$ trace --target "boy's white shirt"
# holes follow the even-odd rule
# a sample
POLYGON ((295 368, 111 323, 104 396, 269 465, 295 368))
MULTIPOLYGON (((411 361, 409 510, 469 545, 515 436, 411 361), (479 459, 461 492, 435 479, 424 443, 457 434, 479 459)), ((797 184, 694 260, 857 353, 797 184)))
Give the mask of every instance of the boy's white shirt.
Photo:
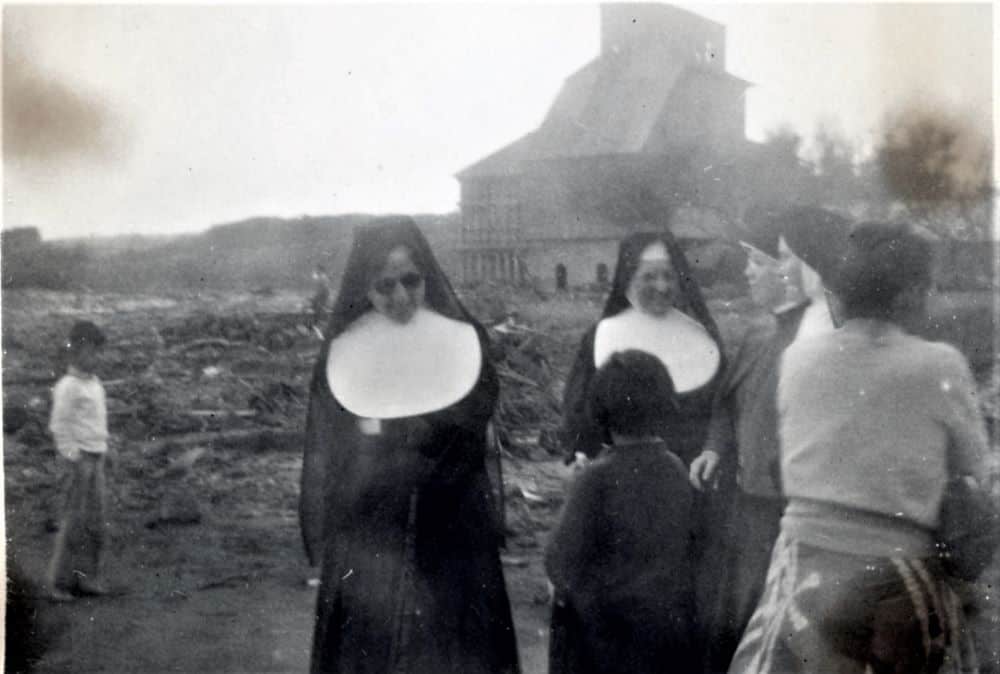
POLYGON ((50 419, 49 429, 54 437, 57 450, 64 457, 73 461, 78 460, 81 451, 96 454, 107 453, 108 434, 105 392, 100 379, 93 375, 84 375, 72 370, 58 381, 53 389, 53 404, 50 419))

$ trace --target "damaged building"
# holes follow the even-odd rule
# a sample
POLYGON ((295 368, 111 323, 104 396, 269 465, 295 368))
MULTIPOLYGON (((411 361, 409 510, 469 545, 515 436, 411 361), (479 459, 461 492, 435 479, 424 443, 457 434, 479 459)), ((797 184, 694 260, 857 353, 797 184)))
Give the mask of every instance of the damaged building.
POLYGON ((631 230, 668 225, 692 254, 693 265, 704 268, 717 264, 720 252, 711 246, 745 213, 753 186, 745 183, 746 163, 757 146, 745 138, 745 92, 750 84, 726 71, 726 27, 680 8, 651 4, 602 5, 600 54, 566 79, 540 127, 460 171, 462 279, 466 282, 533 282, 556 287, 604 283, 614 266, 618 241, 631 230))

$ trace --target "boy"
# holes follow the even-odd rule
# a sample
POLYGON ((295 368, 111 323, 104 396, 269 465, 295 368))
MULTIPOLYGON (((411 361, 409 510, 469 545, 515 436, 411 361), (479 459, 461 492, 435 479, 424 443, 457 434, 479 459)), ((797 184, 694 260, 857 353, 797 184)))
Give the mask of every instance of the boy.
POLYGON ((631 349, 614 355, 595 373, 588 402, 593 417, 609 432, 614 444, 579 472, 569 492, 565 507, 546 550, 545 568, 555 588, 550 659, 550 673, 625 672, 695 671, 696 663, 692 559, 694 491, 688 480, 686 466, 670 450, 669 433, 677 408, 673 383, 665 367, 653 355, 631 349))
POLYGON ((105 540, 106 506, 105 458, 108 446, 105 394, 101 381, 94 373, 98 354, 106 340, 102 331, 90 321, 78 321, 72 328, 65 346, 68 357, 67 373, 58 381, 53 390, 53 403, 49 427, 60 455, 69 462, 65 498, 48 577, 50 597, 58 601, 71 600, 74 594, 98 596, 107 592, 100 578, 101 558, 105 540))

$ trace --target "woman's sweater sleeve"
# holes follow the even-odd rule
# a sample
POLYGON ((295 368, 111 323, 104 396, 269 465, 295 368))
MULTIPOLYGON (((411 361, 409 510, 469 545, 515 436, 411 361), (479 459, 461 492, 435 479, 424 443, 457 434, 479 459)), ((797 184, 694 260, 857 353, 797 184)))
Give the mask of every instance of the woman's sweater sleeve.
POLYGON ((965 358, 959 351, 951 347, 946 347, 945 370, 939 381, 944 401, 942 408, 949 441, 949 460, 954 463, 948 468, 953 475, 970 475, 981 481, 986 475, 987 435, 977 395, 977 385, 965 358))

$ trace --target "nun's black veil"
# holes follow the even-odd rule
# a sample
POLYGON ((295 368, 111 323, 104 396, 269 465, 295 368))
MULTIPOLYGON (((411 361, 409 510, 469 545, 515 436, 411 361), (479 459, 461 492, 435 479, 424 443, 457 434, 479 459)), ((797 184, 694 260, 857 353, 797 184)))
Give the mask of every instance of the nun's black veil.
POLYGON ((601 318, 607 318, 618 314, 632 306, 626 295, 630 283, 639 265, 641 254, 647 247, 655 242, 662 242, 666 248, 673 268, 678 278, 680 295, 675 304, 676 308, 699 322, 717 343, 721 344, 718 328, 707 307, 698 284, 692 274, 684 252, 670 231, 665 229, 661 231, 638 232, 629 235, 621 242, 611 290, 606 302, 601 318))
POLYGON ((406 216, 387 216, 374 219, 367 224, 355 228, 353 243, 326 332, 327 343, 337 337, 354 321, 373 307, 367 296, 372 281, 384 265, 389 253, 396 247, 404 246, 409 249, 413 262, 424 277, 426 305, 442 315, 475 325, 476 323, 460 303, 450 283, 438 264, 425 238, 413 220, 406 216))
POLYGON ((497 530, 484 460, 487 428, 499 392, 496 373, 486 354, 487 335, 460 303, 421 232, 409 217, 381 217, 357 229, 314 375, 307 418, 300 501, 301 532, 310 562, 322 564, 313 646, 312 671, 388 671, 403 662, 415 671, 518 672, 516 639, 497 546, 497 530), (446 408, 411 418, 387 420, 379 437, 363 436, 355 416, 341 406, 331 392, 325 375, 329 344, 372 308, 367 294, 391 251, 405 245, 425 282, 424 306, 449 318, 467 323, 476 329, 484 355, 478 381, 466 397, 446 408), (411 608, 423 606, 418 619, 411 608))
MULTIPOLYGON (((306 422, 305 455, 302 476, 302 492, 321 493, 324 478, 332 470, 327 464, 331 459, 325 448, 336 440, 339 424, 347 423, 343 410, 330 391, 326 377, 327 360, 331 341, 340 335, 356 320, 374 308, 367 295, 372 282, 383 267, 390 252, 398 246, 408 247, 415 265, 425 279, 425 305, 444 316, 471 324, 476 329, 482 343, 486 342, 486 333, 460 303, 450 283, 438 264, 425 238, 411 218, 404 216, 384 216, 372 220, 367 224, 355 228, 352 247, 313 373, 310 388, 310 399, 306 422)), ((302 499, 301 514, 306 547, 311 559, 315 559, 318 552, 315 548, 323 518, 316 499, 302 499)), ((485 376, 492 375, 492 368, 487 362, 484 367, 485 376)))
MULTIPOLYGON (((638 268, 642 252, 651 244, 658 241, 664 243, 678 280, 678 293, 673 306, 701 324, 723 354, 723 346, 717 326, 706 305, 697 282, 693 277, 683 251, 668 229, 658 230, 633 233, 621 241, 612 287, 600 319, 615 316, 631 306, 627 293, 628 287, 638 268)), ((564 391, 564 413, 563 436, 567 454, 567 461, 571 461, 575 452, 581 452, 593 458, 600 450, 601 444, 607 440, 605 433, 591 417, 588 407, 588 392, 595 369, 593 353, 596 325, 585 333, 570 371, 564 391)), ((692 414, 691 423, 697 426, 701 415, 700 398, 710 398, 710 386, 700 395, 686 398, 688 411, 692 414)), ((719 371, 723 370, 724 364, 720 363, 719 371)), ((690 456, 684 455, 682 459, 689 460, 690 456)))

